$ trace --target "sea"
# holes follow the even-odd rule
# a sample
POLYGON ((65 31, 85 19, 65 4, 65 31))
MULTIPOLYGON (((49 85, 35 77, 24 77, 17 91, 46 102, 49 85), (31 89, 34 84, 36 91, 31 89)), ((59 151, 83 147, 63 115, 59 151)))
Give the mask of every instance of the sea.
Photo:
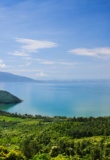
POLYGON ((5 83, 0 83, 0 90, 4 90, 7 91, 23 100, 22 103, 16 104, 6 105, 0 104, 0 110, 2 110, 13 113, 24 114, 38 115, 47 116, 56 116, 77 117, 87 117, 94 116, 92 117, 106 116, 110 116, 110 80, 75 80, 73 81, 68 81, 42 82, 30 82, 26 83, 22 82, 18 82, 14 83, 15 82, 5 83))

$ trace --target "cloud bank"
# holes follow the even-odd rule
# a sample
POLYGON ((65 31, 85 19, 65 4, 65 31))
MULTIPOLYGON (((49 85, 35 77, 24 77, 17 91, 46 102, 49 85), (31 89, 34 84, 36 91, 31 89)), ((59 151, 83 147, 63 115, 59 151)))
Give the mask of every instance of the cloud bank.
POLYGON ((36 73, 36 77, 44 77, 49 76, 43 72, 38 72, 40 73, 36 73))
POLYGON ((20 38, 16 38, 16 42, 20 43, 21 45, 19 49, 18 47, 18 50, 13 51, 8 54, 15 56, 23 57, 27 58, 25 57, 29 58, 29 54, 27 53, 38 52, 39 49, 53 48, 58 46, 57 43, 52 42, 48 41, 35 40, 31 39, 20 38))
POLYGON ((26 57, 29 56, 25 53, 21 51, 16 51, 9 53, 10 55, 23 57, 26 57))
POLYGON ((57 43, 52 42, 48 41, 44 41, 36 40, 21 38, 17 38, 16 41, 22 44, 21 49, 26 52, 36 52, 40 49, 49 48, 57 47, 58 46, 57 43))
POLYGON ((0 59, 0 68, 6 68, 6 66, 3 61, 4 60, 0 59))
POLYGON ((93 57, 98 56, 99 57, 104 56, 104 57, 106 56, 110 56, 110 48, 109 47, 105 47, 103 48, 92 48, 94 49, 81 48, 73 49, 69 51, 71 54, 79 55, 84 56, 92 56, 93 57))

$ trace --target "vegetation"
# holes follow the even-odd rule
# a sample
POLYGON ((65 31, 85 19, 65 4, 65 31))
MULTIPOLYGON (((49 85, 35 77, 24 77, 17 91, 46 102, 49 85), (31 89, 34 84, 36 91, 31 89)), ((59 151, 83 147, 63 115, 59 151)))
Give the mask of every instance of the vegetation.
POLYGON ((0 104, 12 104, 19 103, 23 100, 21 100, 15 96, 10 93, 6 91, 0 91, 0 104))
POLYGON ((91 117, 85 118, 81 117, 75 118, 76 117, 71 118, 55 116, 56 117, 48 117, 37 115, 34 116, 25 114, 25 115, 9 113, 0 110, 0 160, 57 160, 110 160, 110 117, 99 117, 95 118, 91 117))

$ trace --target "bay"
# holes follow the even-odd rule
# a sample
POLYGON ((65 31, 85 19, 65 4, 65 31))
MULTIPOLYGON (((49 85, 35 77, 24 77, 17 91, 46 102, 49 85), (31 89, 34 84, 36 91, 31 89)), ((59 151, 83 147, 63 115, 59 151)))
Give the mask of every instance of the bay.
POLYGON ((93 116, 97 117, 98 116, 109 116, 110 114, 110 81, 71 81, 73 82, 68 82, 42 83, 18 83, 20 82, 14 83, 0 83, 0 90, 4 90, 8 91, 23 100, 23 102, 16 105, 0 105, 0 109, 3 110, 13 113, 28 114, 36 115, 51 116, 62 116, 73 117, 73 116, 77 117, 81 116, 86 117, 93 116))

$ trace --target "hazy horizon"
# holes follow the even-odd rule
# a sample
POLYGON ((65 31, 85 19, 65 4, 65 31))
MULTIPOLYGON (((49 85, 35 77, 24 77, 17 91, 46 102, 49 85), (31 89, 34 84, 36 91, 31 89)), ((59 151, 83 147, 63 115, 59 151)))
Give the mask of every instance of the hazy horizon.
MULTIPOLYGON (((76 78, 72 79, 47 79, 49 80, 45 79, 36 79, 21 75, 15 74, 8 72, 4 72, 0 71, 0 73, 3 73, 2 76, 3 79, 3 74, 6 73, 7 74, 7 78, 9 74, 9 79, 11 75, 14 75, 16 79, 16 75, 18 77, 23 77, 29 79, 35 80, 37 82, 41 82, 39 81, 43 82, 47 82, 45 81, 50 82, 88 82, 86 81, 91 82, 99 81, 103 82, 110 81, 110 78, 96 78, 98 79, 95 78, 91 79, 93 78, 89 79, 91 78, 85 79, 86 78, 82 79, 74 79, 76 78)), ((0 82, 2 82, 4 81, 1 81, 0 79, 0 82)), ((13 81, 11 82, 15 82, 17 81, 13 81)), ((7 80, 8 83, 8 78, 7 80)), ((6 82, 5 80, 4 83, 5 82, 6 82)), ((23 82, 25 82, 24 80, 23 82)))
POLYGON ((97 0, 93 1, 89 0, 59 0, 36 0, 5 0, 0 2, 0 37, 1 35, 0 44, 0 71, 5 72, 13 73, 14 74, 31 78, 38 80, 66 80, 89 79, 110 79, 110 30, 109 32, 110 24, 110 0, 97 0))

